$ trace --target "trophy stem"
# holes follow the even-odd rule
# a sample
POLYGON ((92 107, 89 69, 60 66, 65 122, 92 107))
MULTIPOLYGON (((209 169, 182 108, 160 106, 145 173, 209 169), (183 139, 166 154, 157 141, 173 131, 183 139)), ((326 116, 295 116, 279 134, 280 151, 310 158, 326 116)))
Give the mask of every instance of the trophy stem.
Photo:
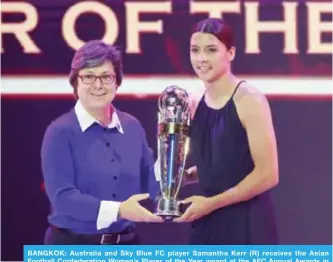
POLYGON ((160 216, 166 221, 172 221, 174 218, 182 216, 181 215, 179 202, 175 199, 168 199, 164 197, 158 201, 158 203, 156 215, 160 216))
POLYGON ((175 178, 172 176, 177 173, 177 170, 175 170, 175 164, 176 166, 175 159, 177 159, 176 144, 176 137, 174 134, 170 134, 169 137, 169 146, 168 151, 169 149, 168 156, 168 161, 169 159, 168 166, 168 170, 167 168, 168 175, 167 173, 168 179, 168 190, 171 190, 172 186, 172 184, 175 178))

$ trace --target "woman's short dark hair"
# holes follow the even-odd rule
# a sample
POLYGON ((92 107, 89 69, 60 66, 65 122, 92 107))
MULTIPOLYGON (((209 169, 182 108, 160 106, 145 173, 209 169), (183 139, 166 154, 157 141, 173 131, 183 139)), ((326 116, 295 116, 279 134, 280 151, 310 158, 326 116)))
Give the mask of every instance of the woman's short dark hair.
POLYGON ((107 61, 109 61, 113 64, 116 76, 116 82, 119 87, 122 81, 123 75, 123 70, 122 66, 121 55, 118 49, 112 45, 107 44, 102 41, 98 40, 91 40, 83 45, 75 54, 72 60, 70 73, 69 76, 69 81, 74 89, 74 94, 77 98, 77 76, 79 71, 84 68, 90 68, 102 65, 107 61))
POLYGON ((226 23, 223 19, 219 18, 209 18, 202 20, 195 24, 192 30, 192 34, 196 33, 197 32, 208 33, 213 35, 217 38, 226 46, 228 50, 235 45, 234 41, 235 41, 233 32, 231 28, 226 23))

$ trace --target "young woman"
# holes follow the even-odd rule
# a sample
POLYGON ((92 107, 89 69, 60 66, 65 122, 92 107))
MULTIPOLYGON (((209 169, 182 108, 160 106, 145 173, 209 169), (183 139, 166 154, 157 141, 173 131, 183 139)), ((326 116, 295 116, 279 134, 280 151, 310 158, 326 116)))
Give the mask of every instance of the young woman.
POLYGON ((277 238, 273 211, 268 190, 278 184, 278 161, 275 135, 269 105, 265 97, 254 87, 233 75, 231 71, 231 65, 236 52, 232 30, 222 19, 210 18, 199 22, 195 26, 190 39, 190 59, 194 70, 205 86, 205 91, 198 95, 193 96, 191 132, 191 153, 195 159, 196 166, 189 169, 189 173, 197 173, 202 194, 198 196, 192 196, 182 202, 191 204, 183 215, 174 221, 180 222, 192 222, 191 231, 191 244, 277 244, 277 238))

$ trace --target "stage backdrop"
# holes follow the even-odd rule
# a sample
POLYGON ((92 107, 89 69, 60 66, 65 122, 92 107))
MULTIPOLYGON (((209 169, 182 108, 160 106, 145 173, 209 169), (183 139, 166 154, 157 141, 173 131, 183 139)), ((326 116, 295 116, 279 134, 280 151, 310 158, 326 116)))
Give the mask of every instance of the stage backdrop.
POLYGON ((207 17, 223 17, 229 22, 235 33, 236 43, 236 59, 233 63, 233 71, 238 75, 245 76, 267 94, 331 94, 329 79, 332 72, 332 4, 329 0, 304 1, 261 0, 241 1, 193 1, 185 0, 163 1, 72 1, 68 0, 54 1, 31 0, 26 2, 8 1, 2 2, 2 72, 4 76, 3 94, 54 94, 71 92, 69 84, 61 77, 68 74, 73 53, 86 41, 100 38, 109 43, 118 46, 122 52, 126 77, 120 93, 157 94, 165 87, 165 81, 176 83, 192 90, 199 85, 193 78, 193 73, 189 60, 189 40, 191 29, 195 22, 207 17), (29 77, 30 85, 22 77, 29 77), (291 81, 295 78, 300 81, 291 81))
MULTIPOLYGON (((1 19, 2 37, 2 87, 2 183, 1 260, 22 260, 22 245, 42 243, 49 210, 49 204, 42 187, 42 177, 40 163, 40 148, 44 132, 49 123, 74 105, 71 88, 67 78, 73 53, 86 41, 99 38, 121 47, 124 63, 125 79, 115 103, 117 107, 132 114, 140 120, 146 129, 149 144, 154 150, 156 158, 156 133, 157 95, 168 85, 177 84, 191 91, 203 86, 194 76, 189 61, 189 39, 191 26, 200 19, 210 16, 223 16, 233 27, 236 35, 237 55, 232 68, 239 77, 244 78, 267 94, 271 107, 278 144, 280 176, 280 184, 272 191, 281 244, 332 244, 332 98, 331 94, 332 50, 332 3, 328 1, 288 1, 274 0, 246 1, 191 1, 185 0, 163 1, 79 1, 61 0, 53 1, 31 0, 26 2, 2 1, 1 19)), ((140 224, 139 229, 144 244, 187 244, 187 224, 172 224, 164 225, 140 224)), ((181 198, 197 193, 196 186, 192 186, 181 191, 181 198)))

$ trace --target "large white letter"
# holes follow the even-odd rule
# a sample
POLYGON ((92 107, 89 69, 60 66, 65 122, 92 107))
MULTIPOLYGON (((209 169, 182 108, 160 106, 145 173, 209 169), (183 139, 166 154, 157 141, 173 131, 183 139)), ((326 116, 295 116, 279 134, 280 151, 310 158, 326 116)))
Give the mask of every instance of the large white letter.
POLYGON ((259 35, 261 32, 272 33, 280 32, 284 33, 284 53, 294 54, 298 53, 297 42, 297 36, 296 9, 297 3, 291 2, 286 2, 282 3, 284 12, 284 21, 259 21, 258 15, 259 13, 258 7, 259 3, 248 2, 244 3, 246 10, 245 20, 246 48, 245 53, 251 53, 256 54, 260 53, 259 42, 259 35))
POLYGON ((332 3, 325 3, 307 2, 308 16, 308 53, 315 54, 331 54, 333 50, 332 49, 332 42, 324 43, 321 40, 321 34, 324 32, 329 32, 332 34, 332 21, 322 22, 321 19, 321 13, 332 13, 332 9, 333 7, 332 3))
MULTIPOLYGON (((41 50, 37 46, 32 39, 28 34, 29 31, 33 30, 36 26, 38 22, 38 14, 36 8, 32 5, 28 3, 20 2, 2 2, 1 7, 1 13, 24 13, 25 17, 26 17, 25 21, 21 22, 9 23, 3 23, 1 17, 1 34, 14 34, 19 42, 23 48, 23 53, 41 53, 41 50)), ((3 45, 1 40, 1 53, 5 52, 2 47, 3 45)))
POLYGON ((104 36, 102 38, 103 41, 109 44, 113 44, 117 39, 119 30, 117 18, 113 11, 107 6, 99 2, 93 1, 85 1, 72 6, 66 12, 63 19, 62 24, 62 33, 64 38, 69 46, 75 50, 79 49, 85 43, 77 37, 75 30, 75 23, 79 16, 85 13, 95 13, 99 15, 103 19, 106 29, 104 36))
POLYGON ((230 2, 196 2, 190 1, 190 12, 191 14, 198 13, 208 13, 208 16, 211 17, 217 18, 221 18, 223 17, 223 13, 240 13, 240 2, 234 2, 236 1, 230 2))
POLYGON ((158 20, 153 22, 140 22, 139 18, 139 14, 144 12, 146 13, 150 12, 151 13, 170 13, 172 10, 170 2, 142 2, 138 3, 134 2, 126 2, 126 17, 127 35, 126 33, 127 48, 126 53, 141 53, 140 42, 140 32, 156 32, 161 34, 163 31, 162 21, 158 20))

